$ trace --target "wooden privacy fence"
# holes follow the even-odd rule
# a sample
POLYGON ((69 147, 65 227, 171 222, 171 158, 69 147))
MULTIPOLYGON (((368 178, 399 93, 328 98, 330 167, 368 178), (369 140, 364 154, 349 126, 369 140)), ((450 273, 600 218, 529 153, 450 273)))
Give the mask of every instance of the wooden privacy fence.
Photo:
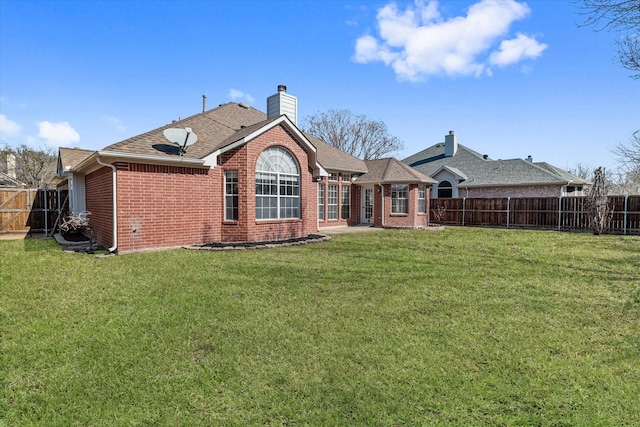
POLYGON ((58 226, 67 204, 68 190, 27 189, 17 188, 0 188, 0 234, 25 233, 43 233, 47 236, 52 235, 58 226))
MULTIPOLYGON (((446 225, 539 229, 552 229, 564 231, 590 231, 588 215, 585 202, 587 197, 577 197, 508 198, 471 198, 431 199, 431 219, 446 225)), ((608 200, 613 212, 612 222, 606 232, 616 234, 631 234, 640 235, 640 195, 630 195, 626 196, 609 196, 608 200)))

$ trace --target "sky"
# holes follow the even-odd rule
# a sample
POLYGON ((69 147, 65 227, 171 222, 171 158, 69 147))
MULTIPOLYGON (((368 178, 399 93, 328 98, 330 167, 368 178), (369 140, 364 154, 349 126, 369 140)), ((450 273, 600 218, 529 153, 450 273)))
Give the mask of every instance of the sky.
POLYGON ((453 129, 460 143, 493 159, 532 158, 566 168, 580 166, 616 168, 615 145, 629 142, 633 133, 640 128, 640 81, 630 78, 631 73, 616 63, 616 34, 578 25, 585 21, 576 2, 558 0, 372 1, 256 1, 0 0, 0 142, 13 146, 101 148, 202 111, 202 94, 207 95, 207 110, 225 102, 244 102, 266 112, 266 100, 283 83, 298 100, 299 125, 303 128, 304 118, 331 109, 345 109, 385 123, 390 134, 399 138, 405 147, 394 155, 400 160, 441 141, 453 129))

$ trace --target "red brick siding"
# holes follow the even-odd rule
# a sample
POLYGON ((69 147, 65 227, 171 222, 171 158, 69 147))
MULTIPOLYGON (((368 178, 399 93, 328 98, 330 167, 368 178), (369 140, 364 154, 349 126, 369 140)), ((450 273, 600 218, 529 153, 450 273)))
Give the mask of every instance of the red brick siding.
POLYGON ((409 184, 408 203, 408 214, 401 214, 391 213, 392 202, 391 197, 391 185, 384 185, 384 214, 385 218, 384 223, 384 227, 395 228, 410 228, 423 227, 428 225, 428 215, 423 213, 420 214, 417 212, 418 208, 418 184, 409 184))
POLYGON ((118 251, 126 251, 209 242, 219 240, 220 234, 222 192, 219 169, 210 170, 197 168, 127 163, 118 163, 117 167, 118 215, 118 251))
POLYGON ((113 244, 113 190, 112 169, 107 167, 103 167, 85 176, 86 205, 86 210, 92 213, 89 217, 89 224, 93 231, 93 236, 95 240, 105 247, 111 247, 113 244))
MULTIPOLYGON (((118 252, 124 252, 144 249, 223 241, 257 241, 300 237, 317 232, 317 190, 305 151, 282 126, 277 126, 246 144, 220 156, 216 167, 212 169, 127 163, 117 163, 118 219, 118 252), (301 201, 301 218, 281 221, 255 220, 255 168, 257 159, 261 152, 271 146, 283 146, 297 158, 300 167, 301 201), (239 191, 239 221, 224 221, 224 170, 238 170, 239 191)), ((102 191, 90 196, 95 199, 102 191)), ((103 168, 110 175, 111 170, 103 168)), ((102 229, 110 228, 101 224, 102 229)), ((87 193, 88 205, 90 197, 87 193)))
POLYGON ((357 225, 361 223, 362 213, 362 188, 358 185, 351 185, 351 216, 348 222, 348 225, 357 225))
MULTIPOLYGON (((246 159, 247 171, 246 175, 247 189, 246 205, 247 225, 246 241, 255 241, 301 237, 317 232, 317 187, 313 179, 313 174, 308 165, 307 153, 281 125, 266 132, 240 148, 246 151, 246 159), (272 146, 281 146, 289 150, 296 158, 300 168, 301 218, 282 221, 255 220, 255 165, 260 154, 267 148, 272 146)), ((239 176, 243 175, 239 171, 239 176)))

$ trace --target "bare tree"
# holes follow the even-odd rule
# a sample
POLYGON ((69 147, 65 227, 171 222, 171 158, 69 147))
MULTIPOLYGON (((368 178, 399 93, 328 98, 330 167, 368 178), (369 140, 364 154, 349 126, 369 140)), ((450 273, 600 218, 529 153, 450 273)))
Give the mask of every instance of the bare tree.
POLYGON ((608 185, 604 168, 598 167, 594 172, 592 180, 593 184, 589 190, 585 203, 589 217, 590 227, 595 235, 602 235, 609 227, 613 215, 613 211, 608 201, 608 185))
POLYGON ((0 149, 0 172, 13 172, 9 169, 15 167, 15 179, 23 183, 29 188, 45 188, 52 177, 55 176, 57 156, 53 148, 45 146, 40 149, 34 149, 24 144, 14 148, 6 145, 0 149), (12 161, 12 155, 15 160, 15 162, 12 161))
POLYGON ((621 194, 640 194, 640 130, 636 130, 627 143, 619 143, 611 150, 614 155, 616 155, 619 168, 614 178, 614 185, 616 193, 621 194))
POLYGON ((592 26, 597 31, 605 30, 614 31, 621 31, 628 32, 615 42, 618 44, 618 58, 622 67, 635 73, 631 78, 640 79, 640 0, 579 0, 583 3, 582 10, 582 14, 588 17, 582 26, 592 26))
POLYGON ((326 112, 306 117, 304 121, 303 130, 337 148, 363 160, 382 158, 403 148, 403 144, 397 137, 390 135, 384 122, 372 120, 363 115, 356 115, 346 109, 331 109, 326 112))
POLYGON ((586 180, 590 179, 594 169, 591 165, 583 163, 578 163, 573 167, 566 167, 565 170, 570 173, 574 175, 582 178, 586 180))

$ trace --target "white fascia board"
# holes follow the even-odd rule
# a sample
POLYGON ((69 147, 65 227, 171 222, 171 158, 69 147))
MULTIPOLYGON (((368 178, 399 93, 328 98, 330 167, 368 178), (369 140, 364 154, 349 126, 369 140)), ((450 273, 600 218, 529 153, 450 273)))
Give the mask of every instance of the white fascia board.
POLYGON ((100 168, 101 167, 96 160, 99 156, 104 161, 113 163, 121 161, 126 162, 149 164, 194 167, 204 167, 204 160, 187 158, 182 157, 178 158, 168 158, 164 156, 158 156, 124 152, 118 151, 95 151, 88 157, 67 172, 79 173, 80 172, 87 174, 100 168))

